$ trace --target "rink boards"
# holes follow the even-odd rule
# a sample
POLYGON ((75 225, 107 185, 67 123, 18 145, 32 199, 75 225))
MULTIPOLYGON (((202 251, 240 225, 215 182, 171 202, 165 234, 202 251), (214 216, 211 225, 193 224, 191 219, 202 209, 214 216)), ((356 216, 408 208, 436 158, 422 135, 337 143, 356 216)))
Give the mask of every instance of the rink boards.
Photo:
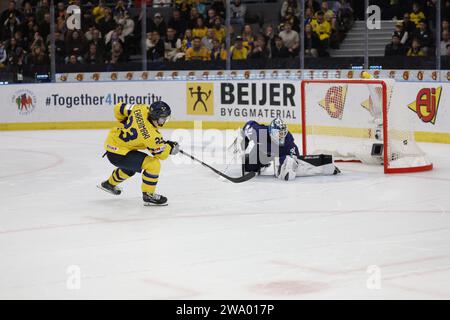
MULTIPOLYGON (((0 109, 0 130, 80 129, 93 129, 108 128, 114 125, 113 106, 120 101, 131 104, 144 103, 149 104, 157 100, 163 100, 172 107, 171 121, 166 125, 171 128, 235 129, 250 119, 265 123, 277 116, 282 117, 289 125, 290 130, 298 133, 301 129, 301 82, 297 80, 267 80, 199 81, 169 80, 167 81, 133 81, 32 84, 19 84, 0 86, 0 93, 3 103, 0 109)), ((447 106, 450 102, 450 84, 433 82, 396 82, 391 107, 397 109, 404 123, 410 123, 418 141, 450 143, 450 115, 447 106)), ((334 117, 324 105, 325 93, 317 93, 311 94, 315 111, 325 124, 324 131, 338 127, 345 133, 368 128, 355 128, 356 118, 367 111, 369 91, 366 85, 348 85, 344 90, 342 116, 334 117)))

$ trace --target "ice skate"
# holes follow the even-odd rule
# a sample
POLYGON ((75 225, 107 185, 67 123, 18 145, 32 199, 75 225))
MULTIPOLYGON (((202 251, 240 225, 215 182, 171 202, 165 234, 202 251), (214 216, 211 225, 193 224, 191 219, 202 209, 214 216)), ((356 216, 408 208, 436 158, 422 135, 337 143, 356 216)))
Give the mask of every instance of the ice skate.
POLYGON ((98 185, 97 187, 109 193, 116 195, 120 195, 121 193, 121 189, 115 186, 114 186, 107 181, 105 181, 98 185))
POLYGON ((167 198, 161 195, 154 193, 145 193, 144 191, 143 196, 144 206, 164 206, 168 205, 167 200, 167 198))

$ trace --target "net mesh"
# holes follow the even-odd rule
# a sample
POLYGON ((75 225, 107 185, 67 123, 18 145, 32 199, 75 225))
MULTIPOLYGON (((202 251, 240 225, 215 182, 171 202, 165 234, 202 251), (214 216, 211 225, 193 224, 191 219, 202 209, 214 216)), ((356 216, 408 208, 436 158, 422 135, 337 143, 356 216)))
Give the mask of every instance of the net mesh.
POLYGON ((392 102, 395 95, 395 80, 374 81, 366 80, 347 82, 343 81, 339 82, 331 81, 304 81, 303 86, 303 101, 302 105, 306 128, 306 148, 305 153, 310 154, 324 153, 333 155, 336 160, 351 161, 359 161, 369 164, 384 165, 386 170, 393 169, 427 166, 431 164, 424 153, 416 143, 411 123, 408 119, 407 108, 392 102), (373 153, 374 146, 382 144, 387 156, 387 163, 381 153, 373 153), (384 133, 388 133, 385 140, 384 133), (386 85, 384 90, 382 82, 386 85), (385 93, 386 99, 382 100, 385 93))

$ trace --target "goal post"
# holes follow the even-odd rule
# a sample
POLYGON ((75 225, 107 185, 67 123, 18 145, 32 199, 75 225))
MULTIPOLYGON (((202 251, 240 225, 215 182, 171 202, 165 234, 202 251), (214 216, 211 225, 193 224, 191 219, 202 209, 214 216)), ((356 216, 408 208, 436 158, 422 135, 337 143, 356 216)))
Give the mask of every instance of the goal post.
POLYGON ((349 161, 383 165, 385 173, 404 173, 431 170, 433 166, 416 142, 407 107, 399 104, 396 98, 396 83, 394 79, 356 80, 320 79, 322 80, 301 80, 302 151, 304 155, 309 154, 325 153, 332 154, 337 161, 349 161))

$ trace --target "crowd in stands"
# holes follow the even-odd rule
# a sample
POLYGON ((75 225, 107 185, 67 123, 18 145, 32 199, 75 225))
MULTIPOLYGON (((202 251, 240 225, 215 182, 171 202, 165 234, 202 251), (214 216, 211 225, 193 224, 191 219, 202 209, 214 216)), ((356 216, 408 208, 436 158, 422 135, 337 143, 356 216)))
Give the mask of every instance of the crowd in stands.
MULTIPOLYGON (((141 59, 141 33, 146 32, 145 50, 148 61, 166 62, 199 60, 204 61, 225 61, 229 55, 232 60, 298 58, 300 47, 300 25, 304 25, 304 53, 306 57, 328 57, 331 49, 337 49, 355 20, 355 1, 349 0, 322 1, 318 0, 305 0, 304 21, 301 21, 301 9, 298 0, 271 0, 278 3, 277 19, 269 23, 259 20, 257 10, 246 0, 233 0, 230 9, 230 28, 226 30, 226 0, 146 0, 148 11, 147 17, 143 17, 140 10, 143 0, 56 0, 54 12, 55 28, 55 60, 58 65, 106 65, 105 70, 113 70, 115 65, 141 59), (81 28, 73 30, 67 27, 67 8, 71 5, 78 5, 81 9, 81 28), (161 14, 159 7, 171 10, 169 16, 161 14), (227 30, 230 34, 230 49, 226 50, 227 30), (141 30, 145 18, 146 31, 141 30)), ((7 68, 14 71, 25 65, 48 66, 50 62, 51 34, 50 0, 25 0, 21 1, 9 1, 7 9, 0 13, 0 70, 7 68)), ((385 46, 385 56, 431 56, 435 54, 436 25, 436 0, 370 0, 382 6, 384 15, 391 14, 388 18, 397 20, 391 43, 385 46)), ((442 0, 441 55, 450 55, 450 33, 449 24, 450 0, 442 0)))
MULTIPOLYGON (((395 4, 393 12, 395 13, 394 19, 397 19, 391 42, 385 46, 385 56, 404 56, 415 57, 432 56, 436 54, 436 12, 437 0, 429 0, 423 1, 417 0, 413 2, 409 2, 409 7, 406 2, 397 0, 395 4)), ((450 18, 450 0, 442 1, 441 15, 440 52, 442 56, 450 56, 449 20, 450 18)))
MULTIPOLYGON (((278 21, 265 26, 257 18, 257 12, 250 13, 247 4, 241 0, 233 0, 230 9, 230 50, 226 51, 226 40, 227 36, 225 0, 146 0, 148 11, 146 19, 146 51, 148 61, 189 61, 194 60, 213 61, 226 60, 228 55, 234 60, 284 58, 298 57, 300 47, 300 8, 297 0, 278 0, 279 6, 278 21), (165 7, 171 8, 170 18, 166 20, 163 15, 154 9, 165 7)), ((141 1, 123 0, 79 0, 61 1, 55 0, 55 60, 57 64, 77 65, 84 64, 106 64, 107 69, 141 55, 141 27, 143 18, 140 13, 141 1), (68 5, 78 5, 81 9, 81 29, 73 30, 67 27, 68 5)), ((31 0, 15 1, 11 0, 0 16, 0 68, 19 68, 25 64, 37 66, 49 65, 51 44, 50 27, 51 22, 50 9, 50 0, 31 0)), ((348 0, 334 1, 332 8, 327 1, 307 0, 305 10, 305 55, 312 57, 328 56, 328 48, 338 48, 344 34, 351 26, 353 19, 353 10, 348 0)))

